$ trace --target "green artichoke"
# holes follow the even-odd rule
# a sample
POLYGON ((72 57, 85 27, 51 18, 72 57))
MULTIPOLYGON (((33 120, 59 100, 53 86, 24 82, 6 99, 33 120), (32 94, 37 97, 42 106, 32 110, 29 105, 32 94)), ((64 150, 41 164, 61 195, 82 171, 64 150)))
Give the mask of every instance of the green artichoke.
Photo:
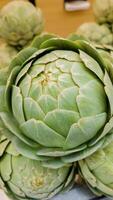
POLYGON ((94 154, 83 160, 79 161, 80 172, 82 176, 83 177, 90 188, 95 194, 99 196, 104 195, 109 196, 113 198, 113 142, 110 142, 112 143, 106 146, 102 149, 94 153, 94 154))
MULTIPOLYGON (((103 59, 106 60, 112 64, 113 64, 113 47, 108 45, 98 45, 96 44, 95 46, 98 51, 101 55, 101 56, 105 58, 103 59)), ((109 71, 111 69, 110 67, 109 71)))
POLYGON ((113 24, 113 0, 95 0, 93 7, 94 9, 94 14, 96 18, 97 22, 101 23, 99 24, 108 23, 113 24))
POLYGON ((11 63, 9 67, 9 73, 6 85, 1 82, 0 91, 1 100, 0 103, 0 126, 4 129, 4 133, 13 143, 21 154, 32 159, 41 160, 43 166, 48 167, 55 168, 63 166, 81 159, 93 153, 104 145, 105 141, 110 141, 113 137, 113 86, 112 82, 113 78, 113 68, 109 69, 109 66, 97 51, 93 47, 83 40, 78 40, 74 42, 60 38, 54 38, 48 39, 44 35, 45 41, 42 35, 42 38, 37 38, 30 47, 21 51, 11 63))
POLYGON ((40 161, 32 160, 25 157, 24 157, 17 152, 12 144, 3 136, 2 138, 1 136, 0 147, 0 186, 11 199, 18 200, 31 200, 48 199, 52 197, 56 194, 60 192, 61 190, 65 190, 69 188, 73 185, 74 174, 75 174, 74 166, 69 165, 58 169, 51 169, 42 167, 40 161))
POLYGON ((8 45, 6 42, 2 41, 0 41, 0 69, 8 66, 13 58, 15 57, 18 51, 13 47, 8 45))
POLYGON ((98 25, 97 23, 91 22, 93 23, 85 23, 80 26, 77 30, 76 33, 74 33, 68 36, 69 39, 73 39, 75 34, 82 36, 88 40, 94 43, 101 44, 113 45, 113 35, 112 33, 106 25, 98 25))
POLYGON ((113 75, 113 69, 112 71, 113 67, 113 47, 111 45, 103 44, 97 44, 97 42, 95 43, 90 41, 83 36, 82 35, 78 35, 73 33, 74 34, 70 34, 68 37, 68 39, 74 42, 74 41, 79 40, 83 40, 87 42, 91 45, 93 45, 99 53, 104 59, 105 64, 106 62, 106 66, 109 70, 109 74, 110 72, 112 77, 113 75))
POLYGON ((0 36, 4 38, 7 42, 8 43, 15 46, 20 46, 20 47, 25 45, 30 41, 32 40, 34 36, 41 33, 44 27, 44 21, 42 13, 40 9, 39 8, 35 8, 30 2, 20 0, 18 1, 15 0, 15 1, 10 2, 1 9, 0 16, 0 36))

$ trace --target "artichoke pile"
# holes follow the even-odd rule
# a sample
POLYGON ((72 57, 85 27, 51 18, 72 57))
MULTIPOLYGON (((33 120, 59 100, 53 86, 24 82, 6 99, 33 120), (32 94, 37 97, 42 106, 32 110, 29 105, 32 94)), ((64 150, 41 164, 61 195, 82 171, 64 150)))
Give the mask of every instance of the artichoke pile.
POLYGON ((72 34, 66 39, 58 37, 53 34, 39 34, 43 31, 44 21, 41 11, 28 2, 20 0, 15 0, 4 7, 0 13, 0 36, 6 41, 1 41, 0 48, 0 188, 3 189, 7 196, 13 200, 39 200, 50 199, 60 192, 71 189, 74 184, 76 177, 81 177, 92 191, 98 196, 105 195, 113 198, 113 171, 112 167, 113 163, 113 65, 113 34, 108 21, 98 22, 102 24, 92 23, 82 25, 76 33, 72 34), (17 48, 23 49, 18 53, 17 48))

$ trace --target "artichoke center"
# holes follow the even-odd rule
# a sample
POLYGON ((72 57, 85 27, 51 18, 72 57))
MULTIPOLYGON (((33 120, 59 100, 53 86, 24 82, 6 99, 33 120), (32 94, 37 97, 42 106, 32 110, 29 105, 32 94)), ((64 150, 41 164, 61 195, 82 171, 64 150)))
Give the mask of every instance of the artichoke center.
POLYGON ((32 180, 32 186, 35 187, 39 187, 44 185, 44 179, 41 177, 37 177, 39 178, 34 178, 36 179, 32 180))
POLYGON ((51 82, 52 75, 53 74, 49 72, 45 72, 43 75, 43 80, 41 81, 42 85, 46 85, 50 80, 51 82))

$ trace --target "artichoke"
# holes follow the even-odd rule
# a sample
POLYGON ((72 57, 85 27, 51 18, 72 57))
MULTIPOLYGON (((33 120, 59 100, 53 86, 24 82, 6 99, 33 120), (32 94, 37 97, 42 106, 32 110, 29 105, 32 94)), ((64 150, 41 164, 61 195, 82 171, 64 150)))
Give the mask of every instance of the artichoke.
POLYGON ((15 46, 19 46, 21 47, 25 45, 30 41, 32 40, 34 36, 41 33, 44 27, 44 21, 41 10, 36 8, 29 2, 20 0, 18 1, 15 0, 15 1, 10 2, 1 9, 0 16, 0 36, 4 38, 7 42, 8 43, 15 46))
POLYGON ((107 23, 112 24, 113 22, 113 0, 95 0, 93 8, 94 8, 94 14, 96 18, 97 22, 101 23, 99 24, 107 23))
POLYGON ((98 25, 97 23, 91 22, 93 23, 85 23, 83 24, 77 29, 76 33, 74 33, 68 36, 70 37, 67 38, 72 39, 73 39, 74 35, 76 34, 82 36, 88 40, 94 43, 101 44, 113 45, 113 35, 109 28, 105 25, 98 25))
POLYGON ((69 165, 58 169, 51 169, 42 167, 40 161, 32 160, 25 157, 24 157, 17 152, 12 144, 3 136, 1 137, 0 146, 0 186, 11 199, 18 200, 30 200, 49 199, 62 190, 70 188, 73 184, 74 174, 74 166, 69 165))
MULTIPOLYGON (((113 64, 113 47, 108 45, 98 45, 96 44, 95 46, 98 51, 101 55, 101 56, 105 58, 103 59, 106 60, 112 64, 113 64)), ((111 70, 111 67, 110 68, 111 70)))
POLYGON ((16 148, 22 155, 32 159, 41 160, 42 166, 54 168, 58 168, 86 157, 86 156, 90 155, 103 146, 106 140, 109 141, 113 138, 113 86, 112 82, 113 78, 113 69, 107 64, 99 53, 93 47, 83 40, 77 40, 74 42, 61 38, 52 38, 48 39, 45 35, 40 38, 35 39, 31 46, 21 51, 12 61, 9 67, 8 73, 9 73, 6 84, 1 81, 0 92, 1 99, 0 104, 0 125, 3 129, 6 136, 12 141, 16 148))
POLYGON ((13 58, 15 57, 18 51, 13 47, 9 45, 5 42, 4 41, 0 41, 0 69, 8 66, 13 58))
POLYGON ((99 150, 92 155, 83 160, 79 161, 80 172, 82 176, 83 177, 90 188, 95 194, 99 196, 104 195, 109 196, 113 198, 113 142, 111 142, 111 143, 103 148, 104 149, 99 150))

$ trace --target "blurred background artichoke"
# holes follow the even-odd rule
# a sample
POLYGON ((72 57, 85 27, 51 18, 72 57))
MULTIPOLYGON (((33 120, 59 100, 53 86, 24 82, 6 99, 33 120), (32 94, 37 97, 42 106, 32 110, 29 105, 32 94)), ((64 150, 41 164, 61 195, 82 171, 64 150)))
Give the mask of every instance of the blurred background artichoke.
POLYGON ((94 43, 101 44, 113 45, 113 35, 111 31, 107 26, 106 24, 100 25, 94 22, 90 23, 85 23, 80 26, 76 31, 76 35, 77 34, 81 36, 83 36, 90 41, 94 43))
POLYGON ((0 69, 8 66, 13 58, 15 57, 18 52, 13 46, 8 45, 5 41, 1 39, 0 42, 0 69))
POLYGON ((39 34, 43 31, 44 25, 44 19, 42 13, 42 11, 38 8, 34 7, 30 2, 19 0, 20 1, 17 0, 10 2, 4 6, 1 10, 0 15, 0 36, 6 40, 8 44, 16 46, 22 47, 27 44, 32 40, 34 36, 39 34))
POLYGON ((113 24, 113 0, 95 0, 94 3, 93 7, 94 9, 94 14, 96 18, 96 21, 101 24, 107 23, 109 24, 113 24))
MULTIPOLYGON (((77 29, 68 36, 68 40, 55 36, 55 34, 49 34, 43 33, 44 27, 44 18, 41 9, 35 6, 26 0, 15 0, 2 7, 0 14, 0 111, 0 186, 12 200, 26 200, 49 199, 59 192, 70 189, 73 185, 75 176, 78 177, 76 182, 80 184, 81 180, 85 180, 89 188, 98 196, 104 195, 113 197, 113 171, 112 167, 113 163, 113 126, 113 27, 113 0, 96 0, 93 5, 96 22, 86 22, 77 29)), ((60 17, 55 24, 54 19, 56 7, 51 16, 50 21, 56 28, 60 23, 60 17)), ((63 26, 58 29, 64 28, 69 22, 63 20, 63 26)), ((59 10, 57 17, 61 15, 61 10, 59 10)), ((55 0, 50 2, 54 5, 55 0)), ((64 10, 64 15, 66 18, 66 13, 64 10)), ((57 0, 57 6, 60 4, 57 0)), ((36 2, 31 0, 32 3, 36 2)), ((73 14, 70 14, 71 18, 73 14)))

